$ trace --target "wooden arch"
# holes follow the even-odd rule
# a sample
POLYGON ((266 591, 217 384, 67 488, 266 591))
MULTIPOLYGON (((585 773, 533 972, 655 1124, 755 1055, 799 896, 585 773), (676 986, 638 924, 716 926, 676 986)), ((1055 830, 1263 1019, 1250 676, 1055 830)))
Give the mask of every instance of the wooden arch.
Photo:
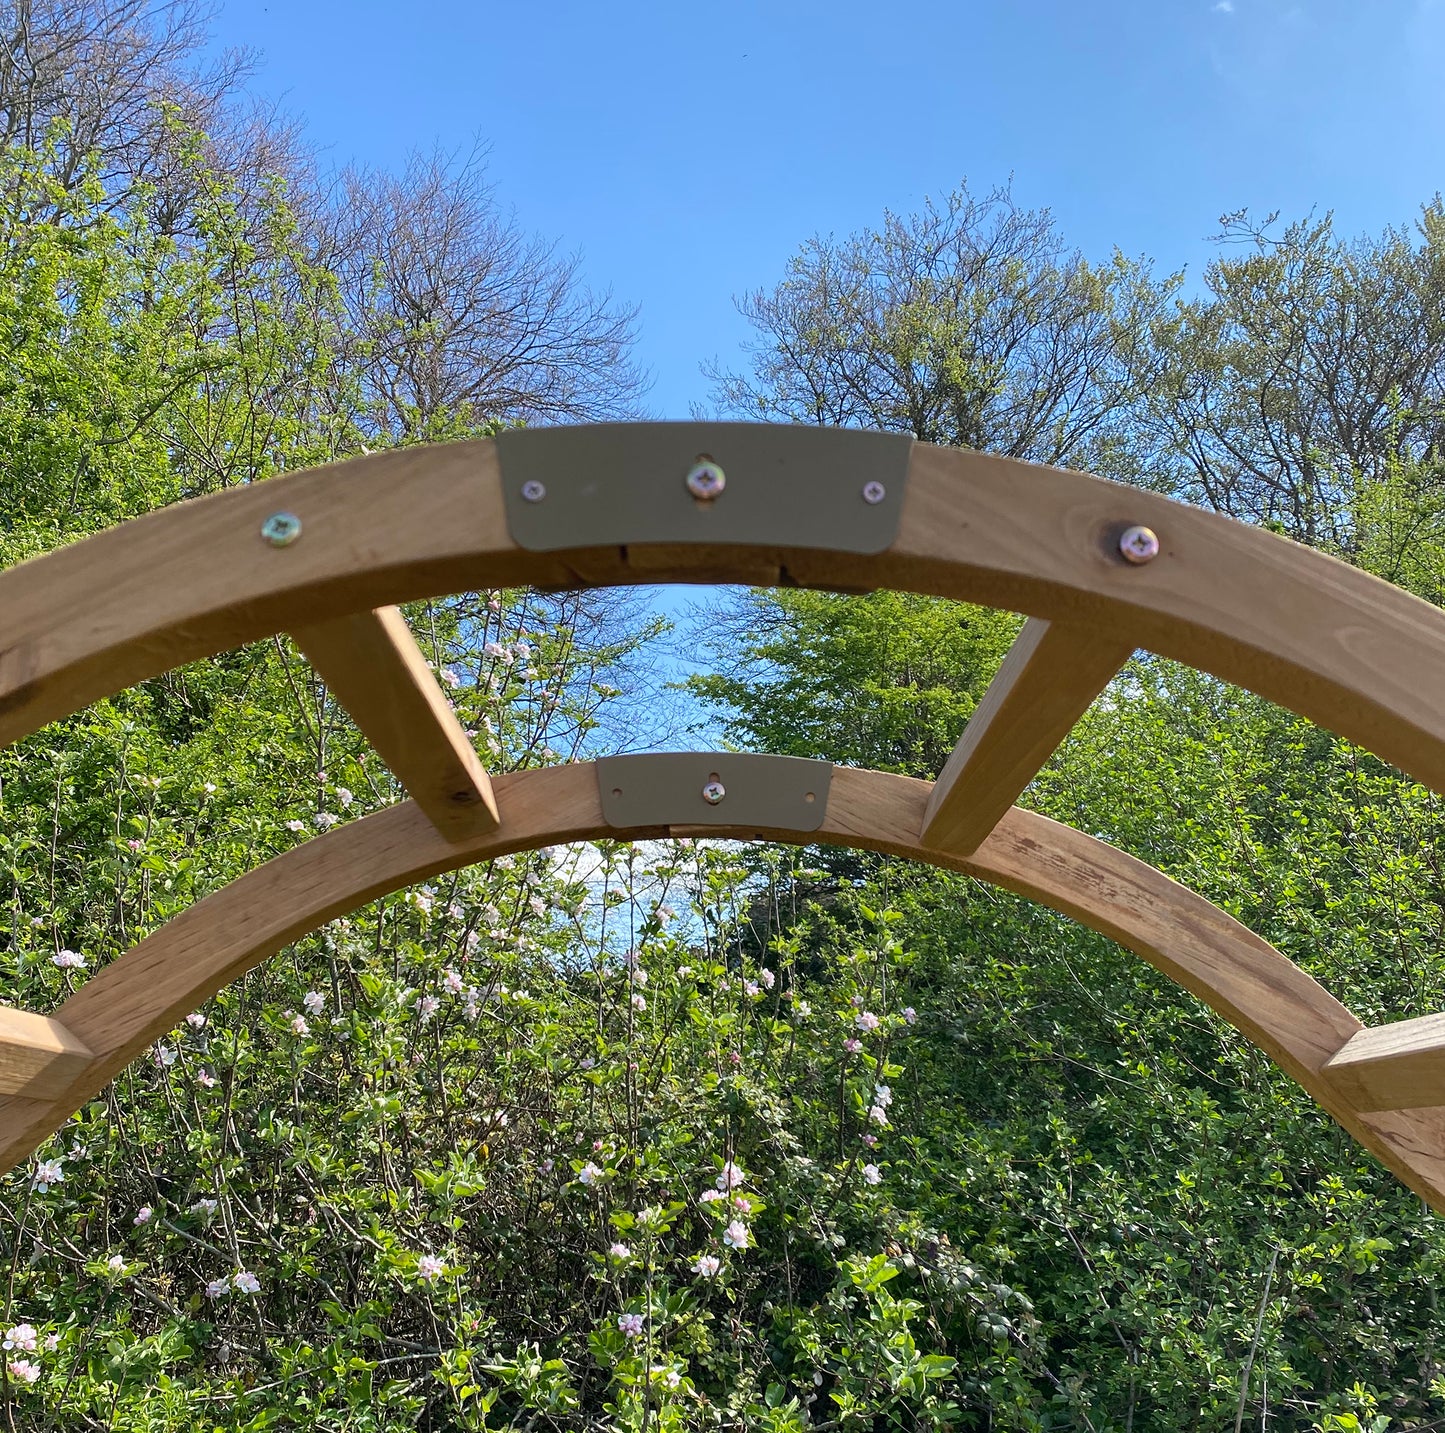
POLYGON ((214 893, 93 975, 51 1016, 0 1008, 0 1169, 24 1159, 160 1034, 241 973, 324 922, 416 880, 509 852, 574 840, 696 835, 847 845, 895 853, 966 872, 1038 900, 1120 941, 1206 1002, 1285 1069, 1349 1132, 1437 1210, 1445 1211, 1445 1014, 1368 1029, 1306 973, 1202 897, 1120 850, 1011 804, 1136 646, 1181 660, 1293 708, 1445 792, 1445 613, 1357 570, 1248 526, 1098 478, 875 434, 762 425, 638 424, 554 429, 365 457, 170 507, 0 574, 0 742, 12 742, 96 699, 180 664, 288 630, 413 798, 301 844, 214 893), (489 779, 394 604, 428 596, 504 585, 566 588, 676 581, 909 590, 1022 611, 1030 617, 936 783, 809 762, 721 753, 618 758, 489 779))

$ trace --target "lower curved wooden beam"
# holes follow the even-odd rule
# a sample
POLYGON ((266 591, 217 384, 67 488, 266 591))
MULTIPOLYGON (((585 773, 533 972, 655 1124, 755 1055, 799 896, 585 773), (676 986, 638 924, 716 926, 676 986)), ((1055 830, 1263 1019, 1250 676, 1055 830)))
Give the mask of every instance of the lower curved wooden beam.
POLYGON ((1363 1027, 1349 1011, 1283 955, 1202 897, 1149 866, 1091 837, 1015 807, 970 858, 918 843, 932 784, 874 772, 834 767, 823 824, 810 832, 714 826, 617 829, 604 820, 595 766, 583 764, 499 777, 495 782, 503 819, 496 831, 455 844, 441 835, 413 802, 405 802, 301 844, 209 896, 97 973, 57 1010, 56 1017, 94 1055, 51 1099, 0 1098, 0 1169, 23 1160, 151 1043, 168 1032, 201 1002, 287 944, 367 901, 438 874, 502 854, 579 840, 703 836, 849 846, 877 850, 964 872, 1046 904, 1130 948, 1226 1018, 1302 1085, 1343 1127, 1432 1207, 1445 1212, 1445 1109, 1361 1114, 1331 1081, 1325 1066, 1363 1027))

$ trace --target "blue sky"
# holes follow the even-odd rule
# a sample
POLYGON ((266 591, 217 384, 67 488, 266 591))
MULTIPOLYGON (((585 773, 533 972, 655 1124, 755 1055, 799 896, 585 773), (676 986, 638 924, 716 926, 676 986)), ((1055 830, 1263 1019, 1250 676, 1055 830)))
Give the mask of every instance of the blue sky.
POLYGON ((437 0, 399 7, 393 0, 222 0, 215 41, 260 51, 255 91, 282 100, 331 162, 393 166, 418 147, 466 154, 480 142, 497 195, 524 226, 581 252, 587 280, 641 307, 639 359, 653 373, 652 416, 683 417, 709 393, 698 362, 714 356, 735 364, 746 329, 733 311, 733 295, 777 280, 788 256, 813 232, 845 233, 876 221, 886 208, 907 213, 966 178, 977 193, 1010 179, 1022 204, 1051 207, 1068 239, 1096 258, 1116 247, 1197 273, 1211 252, 1206 239, 1225 210, 1333 210, 1349 232, 1405 222, 1445 181, 1445 0, 1098 0, 1092 5, 984 0, 689 5, 544 3, 503 5, 437 0))

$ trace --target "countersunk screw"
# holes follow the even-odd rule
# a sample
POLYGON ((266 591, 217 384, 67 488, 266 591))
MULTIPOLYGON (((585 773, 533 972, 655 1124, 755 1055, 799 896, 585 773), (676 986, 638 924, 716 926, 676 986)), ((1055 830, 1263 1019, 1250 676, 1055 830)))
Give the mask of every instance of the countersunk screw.
POLYGON ((300 536, 302 525, 300 518, 293 513, 285 512, 277 512, 268 517, 261 526, 261 535, 268 544, 274 547, 283 547, 291 544, 300 536))
POLYGON ((699 501, 711 501, 723 492, 726 482, 725 474, 719 465, 707 458, 700 458, 686 475, 685 484, 692 496, 699 501))
POLYGON ((521 495, 527 503, 537 503, 543 501, 546 496, 546 489, 545 484, 538 480, 530 480, 522 484, 521 495))
POLYGON ((726 794, 725 788, 716 775, 713 775, 702 788, 702 797, 708 804, 716 806, 722 802, 726 794))
POLYGON ((1147 526, 1136 525, 1128 528, 1119 538, 1119 550, 1123 558, 1128 562, 1135 565, 1142 565, 1151 561, 1158 555, 1160 548, 1159 540, 1155 532, 1147 526))
POLYGON ((880 482, 875 480, 865 483, 862 489, 862 497, 865 503, 872 505, 876 505, 882 502, 886 496, 886 487, 880 482))

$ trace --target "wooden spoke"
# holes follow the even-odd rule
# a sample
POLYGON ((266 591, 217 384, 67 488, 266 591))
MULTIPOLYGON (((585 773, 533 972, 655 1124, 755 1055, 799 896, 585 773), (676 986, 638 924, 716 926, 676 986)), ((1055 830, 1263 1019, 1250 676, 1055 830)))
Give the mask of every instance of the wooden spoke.
POLYGON ((1130 655, 1134 646, 1112 633, 1089 627, 1032 619, 1027 622, 978 705, 934 787, 924 817, 922 844, 964 855, 976 850, 1130 655))
POLYGON ((499 819, 490 780, 399 610, 391 606, 293 630, 291 635, 365 736, 434 825, 447 839, 458 841, 496 829, 499 819))
POLYGON ((1445 1014, 1435 1014, 1361 1030, 1326 1064, 1326 1075, 1346 1099, 1362 1111, 1406 1110, 1445 1105, 1445 1014))
POLYGON ((20 1096, 30 1100, 52 1099, 63 1092, 92 1062, 94 1053, 59 1020, 22 1010, 0 1006, 0 1094, 20 1096))

